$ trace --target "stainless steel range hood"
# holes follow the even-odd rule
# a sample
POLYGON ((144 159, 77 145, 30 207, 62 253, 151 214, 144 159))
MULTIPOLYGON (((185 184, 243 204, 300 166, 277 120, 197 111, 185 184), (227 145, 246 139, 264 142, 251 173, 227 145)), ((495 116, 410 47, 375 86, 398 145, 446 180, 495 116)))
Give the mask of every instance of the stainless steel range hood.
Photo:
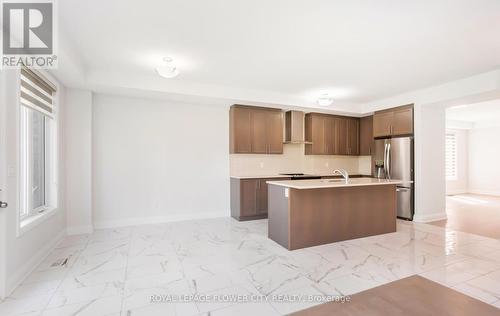
POLYGON ((311 144, 311 142, 305 141, 304 128, 304 118, 305 114, 301 111, 290 110, 290 111, 285 112, 285 134, 284 132, 285 137, 284 144, 311 144))

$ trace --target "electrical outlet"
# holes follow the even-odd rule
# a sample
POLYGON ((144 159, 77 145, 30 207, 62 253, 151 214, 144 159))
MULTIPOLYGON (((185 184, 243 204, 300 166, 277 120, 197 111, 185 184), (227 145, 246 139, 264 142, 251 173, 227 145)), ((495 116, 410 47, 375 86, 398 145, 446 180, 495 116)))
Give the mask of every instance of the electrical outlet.
POLYGON ((259 164, 261 169, 264 168, 264 162, 260 162, 260 164, 259 164))
POLYGON ((327 167, 329 167, 329 162, 325 162, 325 167, 329 168, 327 167))

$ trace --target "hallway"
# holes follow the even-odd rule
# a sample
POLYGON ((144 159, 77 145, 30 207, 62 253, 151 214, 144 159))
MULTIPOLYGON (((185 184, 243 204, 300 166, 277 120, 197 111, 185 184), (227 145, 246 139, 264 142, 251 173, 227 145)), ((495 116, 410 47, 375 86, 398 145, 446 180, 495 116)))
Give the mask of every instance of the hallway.
POLYGON ((497 239, 500 239, 500 197, 470 194, 448 196, 446 197, 448 219, 430 223, 430 224, 451 229, 497 239))

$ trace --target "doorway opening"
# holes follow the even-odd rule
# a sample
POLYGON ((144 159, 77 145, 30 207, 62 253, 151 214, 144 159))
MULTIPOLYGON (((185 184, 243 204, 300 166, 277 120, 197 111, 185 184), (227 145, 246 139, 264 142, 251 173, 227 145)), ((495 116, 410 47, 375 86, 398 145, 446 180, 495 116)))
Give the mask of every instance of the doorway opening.
POLYGON ((446 205, 447 219, 432 223, 439 226, 492 238, 500 239, 500 165, 498 161, 500 154, 500 99, 485 102, 461 105, 448 108, 446 112, 445 159, 446 181, 446 205))

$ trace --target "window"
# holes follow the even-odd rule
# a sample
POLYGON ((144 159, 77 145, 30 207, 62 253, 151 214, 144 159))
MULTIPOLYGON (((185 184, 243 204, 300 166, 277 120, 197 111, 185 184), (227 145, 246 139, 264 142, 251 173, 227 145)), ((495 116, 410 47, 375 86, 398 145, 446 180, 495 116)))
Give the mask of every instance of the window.
POLYGON ((446 135, 446 144, 445 142, 446 150, 445 158, 446 162, 446 180, 456 180, 458 176, 457 171, 457 135, 449 131, 446 135))
POLYGON ((48 209, 56 206, 53 198, 54 184, 55 179, 51 171, 54 170, 55 159, 54 148, 55 142, 53 138, 55 126, 54 96, 56 91, 55 87, 38 73, 30 69, 22 68, 21 72, 20 89, 20 186, 20 220, 42 213, 48 209))

